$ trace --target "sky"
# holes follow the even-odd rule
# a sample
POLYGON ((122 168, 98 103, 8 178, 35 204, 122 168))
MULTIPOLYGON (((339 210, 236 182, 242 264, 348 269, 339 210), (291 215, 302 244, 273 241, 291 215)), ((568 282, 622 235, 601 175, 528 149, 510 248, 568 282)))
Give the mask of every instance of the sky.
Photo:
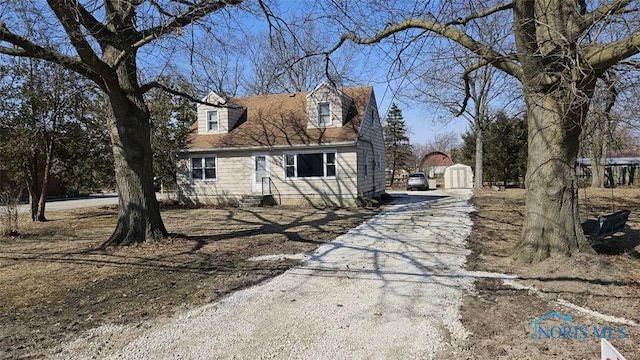
POLYGON ((408 104, 395 98, 393 94, 396 90, 390 85, 380 85, 374 87, 380 115, 381 119, 385 118, 394 100, 402 112, 404 120, 409 130, 409 136, 411 144, 423 145, 433 140, 435 135, 443 133, 454 133, 459 135, 460 142, 462 142, 461 135, 468 130, 468 122, 462 117, 455 117, 450 113, 444 110, 439 109, 431 105, 418 103, 408 104))
MULTIPOLYGON (((385 55, 385 50, 377 51, 365 46, 355 46, 355 50, 359 52, 358 61, 368 70, 363 70, 359 77, 363 83, 353 85, 373 85, 381 119, 385 118, 394 101, 402 111, 403 117, 408 128, 411 144, 424 144, 433 140, 436 134, 445 133, 454 133, 460 135, 467 131, 469 123, 462 117, 455 117, 450 111, 431 105, 414 101, 409 102, 406 98, 396 97, 396 95, 407 82, 402 78, 385 82, 377 79, 388 79, 390 70, 393 65, 389 59, 396 55, 385 55)), ((280 0, 280 8, 286 13, 295 15, 309 11, 308 7, 314 1, 304 0, 280 0)), ((397 2, 392 6, 401 6, 403 2, 397 2)), ((408 1, 405 6, 412 7, 408 1)), ((461 135, 459 137, 460 143, 462 143, 461 135)))
MULTIPOLYGON (((382 47, 368 46, 355 46, 352 50, 356 53, 354 61, 348 65, 352 68, 353 74, 348 74, 358 81, 348 83, 348 86, 361 86, 372 85, 374 89, 381 119, 385 118, 393 102, 397 104, 401 111, 409 132, 411 144, 423 145, 433 140, 437 134, 446 133, 454 133, 460 135, 467 130, 468 125, 465 119, 461 117, 456 118, 448 111, 414 101, 410 102, 406 97, 397 96, 401 88, 409 82, 394 74, 390 75, 392 64, 390 60, 390 53, 385 54, 386 49, 382 47)), ((220 23, 217 28, 213 25, 213 31, 222 31, 225 27, 229 26, 236 37, 233 41, 244 43, 248 40, 243 35, 248 34, 252 36, 258 34, 269 35, 269 27, 265 18, 253 17, 249 14, 244 14, 243 18, 234 18, 230 24, 220 23)), ((156 53, 154 48, 148 55, 150 61, 145 66, 156 66, 161 74, 164 70, 163 66, 173 63, 182 63, 177 66, 181 68, 187 73, 202 72, 202 65, 197 64, 193 65, 189 59, 183 56, 188 56, 188 51, 181 54, 178 48, 172 48, 161 54, 156 53), (166 62, 155 62, 159 58, 163 58, 166 62)), ((299 1, 282 0, 284 14, 282 19, 305 13, 304 5, 311 3, 305 0, 299 1)), ((223 57, 214 57, 209 65, 218 66, 220 61, 232 62, 236 59, 223 57)), ((206 34, 198 33, 197 26, 194 30, 196 38, 207 39, 206 34)), ((199 49, 198 51, 214 51, 216 46, 199 49)), ((334 33, 333 37, 329 40, 332 44, 339 35, 334 33)), ((245 71, 250 68, 251 64, 245 64, 245 71)), ((181 39, 187 41, 191 38, 186 36, 181 39)), ((206 91, 215 91, 214 86, 206 91)), ((214 35, 220 39, 225 36, 214 35)))
MULTIPOLYGON (((385 118, 394 101, 402 111, 405 122, 409 130, 409 136, 412 144, 424 144, 433 140, 436 134, 445 133, 454 133, 460 135, 468 129, 468 122, 462 117, 454 117, 449 111, 425 104, 412 101, 410 102, 405 98, 395 96, 407 82, 401 78, 385 81, 390 78, 389 73, 392 66, 390 59, 393 55, 385 54, 385 49, 365 46, 355 46, 356 55, 355 64, 350 66, 362 68, 354 71, 351 75, 358 79, 359 83, 349 84, 355 86, 373 85, 381 119, 385 118)), ((280 0, 279 16, 283 19, 291 17, 298 17, 302 14, 306 14, 310 11, 309 6, 315 2, 306 0, 280 0)), ((262 18, 244 19, 240 26, 247 26, 254 33, 269 34, 268 23, 262 18)), ((341 34, 334 32, 335 39, 331 38, 332 42, 341 34)))

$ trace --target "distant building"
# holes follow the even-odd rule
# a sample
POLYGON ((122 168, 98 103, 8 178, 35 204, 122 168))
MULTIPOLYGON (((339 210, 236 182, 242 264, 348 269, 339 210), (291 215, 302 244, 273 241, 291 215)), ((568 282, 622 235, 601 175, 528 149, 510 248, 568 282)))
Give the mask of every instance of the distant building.
MULTIPOLYGON (((640 179, 638 179, 638 170, 640 167, 640 156, 629 156, 635 154, 617 154, 621 156, 607 157, 605 163, 605 186, 608 187, 626 185, 640 185, 640 179)), ((578 176, 582 184, 591 184, 591 158, 577 158, 578 176)))
POLYGON ((461 164, 456 164, 446 168, 444 175, 444 187, 450 189, 465 189, 473 187, 473 172, 471 167, 467 165, 461 164))
POLYGON ((446 168, 454 164, 450 156, 443 152, 438 151, 434 151, 424 155, 420 163, 420 168, 426 173, 429 178, 442 178, 444 174, 446 168))

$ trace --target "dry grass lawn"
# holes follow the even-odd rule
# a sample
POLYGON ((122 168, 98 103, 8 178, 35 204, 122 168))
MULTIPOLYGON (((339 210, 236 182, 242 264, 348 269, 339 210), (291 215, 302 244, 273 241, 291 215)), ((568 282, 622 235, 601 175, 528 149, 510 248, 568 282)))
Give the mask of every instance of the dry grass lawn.
MULTIPOLYGON (((106 323, 138 324, 145 320, 213 301, 233 291, 255 284, 279 274, 296 264, 296 260, 248 261, 254 256, 308 252, 354 227, 375 213, 370 209, 326 209, 274 207, 251 210, 203 208, 199 209, 163 209, 163 218, 172 235, 171 240, 119 249, 97 250, 114 228, 116 208, 96 208, 48 213, 51 221, 44 223, 22 222, 19 237, 0 238, 0 359, 42 357, 47 349, 88 329, 106 323)), ((531 321, 552 311, 564 314, 571 312, 573 320, 580 325, 616 325, 562 305, 564 301, 605 314, 640 323, 640 189, 619 189, 611 190, 580 189, 581 216, 590 218, 622 208, 630 209, 629 229, 597 245, 598 255, 580 254, 571 258, 553 258, 536 265, 516 264, 511 261, 510 252, 518 238, 523 222, 524 190, 476 192, 472 200, 476 210, 472 215, 474 226, 467 242, 472 252, 467 261, 469 270, 516 274, 520 284, 538 288, 541 294, 515 289, 499 279, 479 278, 476 282, 476 293, 465 296, 461 322, 472 334, 449 358, 464 359, 509 358, 548 359, 565 358, 594 359, 599 357, 598 339, 543 339, 533 342, 531 321)), ((634 326, 627 328, 628 338, 610 340, 629 359, 640 356, 640 328, 634 326)))
POLYGON ((118 249, 97 250, 113 231, 116 221, 116 207, 51 212, 47 215, 50 221, 43 223, 20 222, 20 236, 0 239, 0 294, 0 359, 39 358, 44 350, 84 330, 106 323, 137 323, 152 317, 170 314, 178 310, 210 302, 235 290, 250 286, 279 274, 296 264, 296 260, 251 261, 247 259, 257 256, 308 252, 346 232, 374 214, 372 209, 326 209, 277 207, 242 210, 233 208, 163 209, 163 219, 172 236, 171 240, 118 249))
MULTIPOLYGON (((565 301, 604 314, 640 323, 640 188, 588 189, 579 190, 581 217, 595 219, 599 215, 622 209, 631 210, 627 229, 595 245, 598 255, 579 254, 571 258, 553 258, 538 264, 517 264, 511 261, 510 252, 519 237, 524 217, 524 190, 490 191, 475 191, 472 201, 477 211, 472 216, 474 227, 467 244, 473 251, 466 264, 470 270, 514 274, 520 276, 519 284, 535 287, 541 294, 535 294, 528 290, 517 290, 500 280, 480 279, 476 281, 477 294, 466 295, 463 310, 463 325, 473 333, 456 358, 481 359, 492 358, 543 359, 595 359, 600 357, 599 338, 575 339, 541 339, 534 342, 532 321, 552 311, 565 315, 569 312, 577 326, 612 326, 616 329, 619 325, 562 305, 565 301)), ((627 339, 609 339, 628 359, 638 358, 640 354, 640 326, 627 326, 627 339)), ((614 331, 614 335, 622 335, 614 331)))

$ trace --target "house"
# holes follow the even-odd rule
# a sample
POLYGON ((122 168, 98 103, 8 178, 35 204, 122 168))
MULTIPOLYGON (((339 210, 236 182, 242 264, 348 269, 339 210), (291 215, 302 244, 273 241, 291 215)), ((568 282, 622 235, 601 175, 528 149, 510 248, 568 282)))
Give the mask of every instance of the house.
POLYGON ((381 195, 385 190, 384 139, 373 88, 368 86, 338 89, 324 82, 310 92, 304 92, 225 99, 212 92, 203 101, 212 105, 198 104, 197 109, 197 122, 193 125, 187 148, 179 153, 177 181, 179 197, 186 203, 233 204, 244 198, 255 197, 280 204, 297 205, 351 206, 356 204, 358 196, 373 197, 381 195))

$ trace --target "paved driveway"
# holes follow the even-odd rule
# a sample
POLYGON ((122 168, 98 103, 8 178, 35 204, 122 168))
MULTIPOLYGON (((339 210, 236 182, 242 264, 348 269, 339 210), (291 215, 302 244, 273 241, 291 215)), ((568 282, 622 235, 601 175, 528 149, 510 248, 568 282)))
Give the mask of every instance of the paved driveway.
POLYGON ((447 192, 440 191, 397 193, 397 200, 379 215, 332 242, 322 246, 301 265, 261 285, 237 292, 224 299, 169 319, 159 320, 140 326, 105 326, 66 346, 60 358, 162 359, 420 359, 434 358, 444 345, 466 337, 467 333, 459 321, 459 310, 464 292, 472 290, 472 279, 462 268, 468 251, 464 246, 464 240, 471 230, 469 190, 447 192))

